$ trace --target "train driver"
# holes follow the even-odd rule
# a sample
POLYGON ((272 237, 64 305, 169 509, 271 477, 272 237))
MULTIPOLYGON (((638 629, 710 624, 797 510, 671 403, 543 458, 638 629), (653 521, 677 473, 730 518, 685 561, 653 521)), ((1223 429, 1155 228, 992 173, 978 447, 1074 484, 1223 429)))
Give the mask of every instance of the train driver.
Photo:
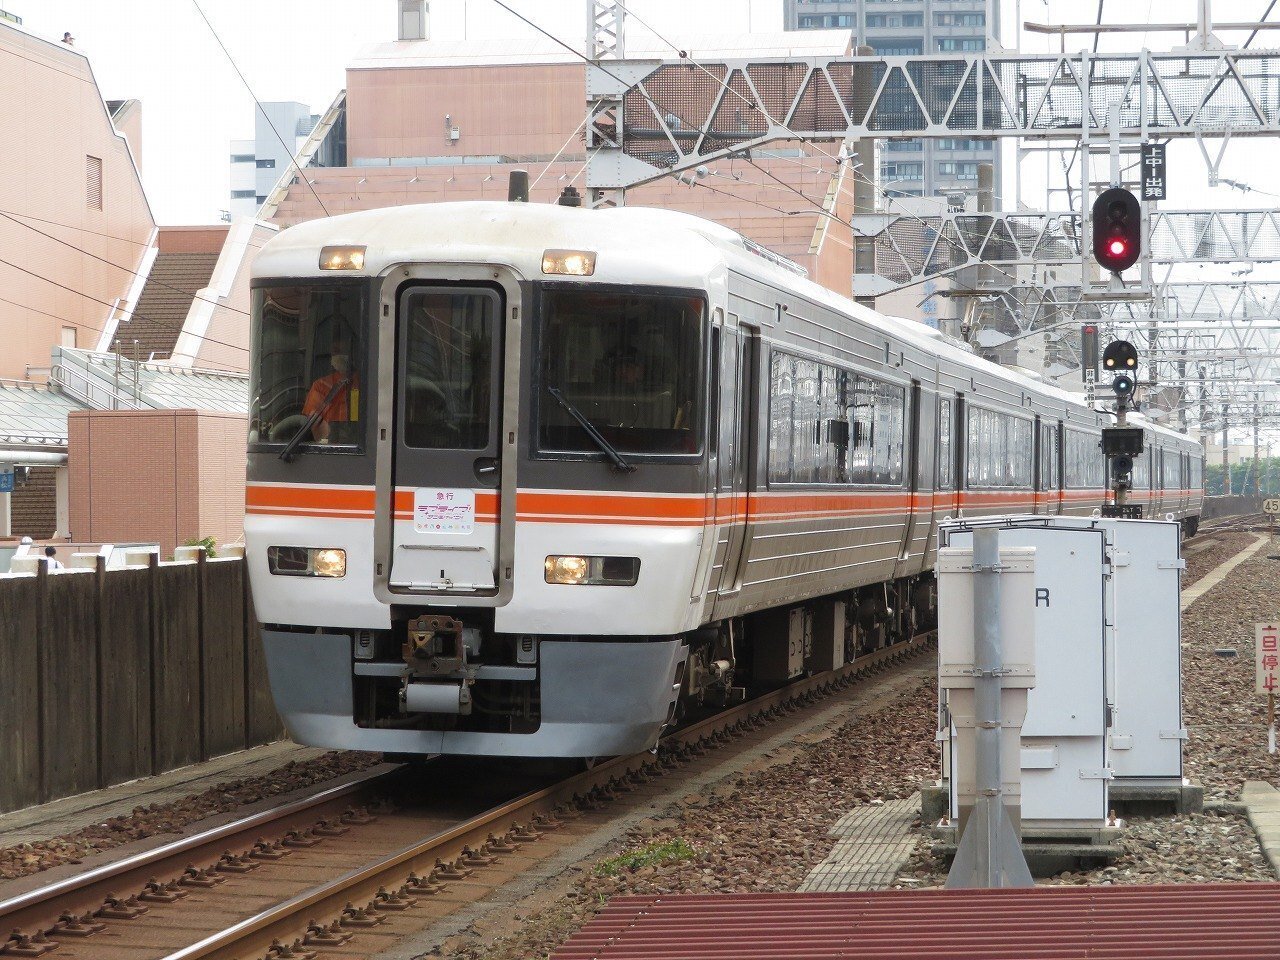
POLYGON ((332 371, 314 380, 309 390, 303 406, 302 415, 309 417, 318 410, 322 411, 312 430, 314 438, 320 442, 348 443, 357 440, 346 425, 357 423, 359 419, 360 390, 358 376, 351 370, 351 342, 338 333, 334 339, 329 359, 332 371))

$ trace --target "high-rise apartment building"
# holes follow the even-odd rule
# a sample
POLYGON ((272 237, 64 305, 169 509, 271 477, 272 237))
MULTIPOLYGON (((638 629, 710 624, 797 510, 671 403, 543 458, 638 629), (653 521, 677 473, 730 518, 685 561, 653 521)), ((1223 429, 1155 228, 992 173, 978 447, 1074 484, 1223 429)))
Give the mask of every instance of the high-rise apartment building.
POLYGON ((255 140, 231 140, 230 158, 231 178, 229 211, 232 216, 254 216, 318 121, 320 115, 312 113, 308 106, 295 102, 266 102, 255 109, 255 140))
MULTIPOLYGON (((784 0, 786 29, 848 29, 854 34, 854 47, 866 46, 883 56, 906 56, 930 53, 979 53, 985 50, 988 33, 998 38, 999 2, 993 4, 992 23, 988 25, 986 0, 784 0)), ((994 163, 997 167, 995 183, 1000 184, 998 150, 993 141, 959 138, 886 140, 881 144, 879 180, 888 197, 942 197, 976 194, 979 163, 994 163)))

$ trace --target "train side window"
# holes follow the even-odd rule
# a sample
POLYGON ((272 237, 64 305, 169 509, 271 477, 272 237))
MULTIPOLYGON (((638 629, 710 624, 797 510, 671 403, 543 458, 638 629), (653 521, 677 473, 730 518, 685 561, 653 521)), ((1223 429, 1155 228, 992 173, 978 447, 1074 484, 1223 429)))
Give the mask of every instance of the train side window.
POLYGON ((1097 489, 1105 486, 1105 469, 1098 436, 1068 428, 1064 435, 1064 470, 1065 486, 1074 489, 1097 489))
POLYGON ((771 359, 768 453, 769 483, 902 484, 906 401, 905 389, 826 364, 774 350, 771 359))
POLYGON ((1148 489, 1150 484, 1149 456, 1150 440, 1149 436, 1146 441, 1148 451, 1134 458, 1134 467, 1132 473, 1132 485, 1134 489, 1148 489))
POLYGON ((1033 443, 1033 422, 996 411, 970 406, 968 410, 968 455, 967 480, 970 487, 1020 487, 1029 489, 1032 483, 1033 443))
POLYGON ((947 398, 939 400, 939 412, 937 458, 937 485, 939 490, 950 490, 954 488, 954 478, 955 462, 952 443, 952 401, 947 398))

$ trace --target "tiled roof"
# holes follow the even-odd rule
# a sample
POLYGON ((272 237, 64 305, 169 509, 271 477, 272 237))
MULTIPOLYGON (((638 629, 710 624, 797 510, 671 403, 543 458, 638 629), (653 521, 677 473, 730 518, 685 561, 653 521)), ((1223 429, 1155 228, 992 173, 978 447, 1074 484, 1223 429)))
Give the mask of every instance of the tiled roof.
POLYGON ((85 409, 85 405, 44 385, 22 381, 0 380, 0 445, 40 447, 65 447, 67 440, 67 415, 74 410, 85 409))
POLYGON ((119 352, 126 358, 143 360, 165 358, 171 355, 197 292, 208 285, 218 258, 218 253, 172 253, 160 252, 156 257, 130 321, 120 323, 110 349, 119 352))

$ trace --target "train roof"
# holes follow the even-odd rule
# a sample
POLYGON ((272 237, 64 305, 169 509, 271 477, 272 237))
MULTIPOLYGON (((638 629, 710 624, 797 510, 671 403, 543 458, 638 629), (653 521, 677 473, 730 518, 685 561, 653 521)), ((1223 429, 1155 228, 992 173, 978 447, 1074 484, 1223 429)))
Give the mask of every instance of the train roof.
MULTIPOLYGON (((982 369, 984 373, 1087 411, 1080 396, 985 360, 931 328, 911 320, 885 316, 813 282, 728 227, 690 214, 657 208, 629 207, 599 209, 498 201, 461 201, 379 208, 304 222, 283 230, 264 245, 253 266, 254 278, 334 276, 319 269, 319 251, 325 245, 365 245, 366 259, 361 275, 376 276, 395 264, 423 260, 426 250, 435 262, 506 263, 525 278, 540 277, 542 251, 557 248, 603 250, 590 283, 635 283, 638 277, 663 286, 705 288, 709 279, 729 269, 756 275, 952 362, 982 369)), ((1161 434, 1191 442, 1187 437, 1139 417, 1134 422, 1161 434)))

